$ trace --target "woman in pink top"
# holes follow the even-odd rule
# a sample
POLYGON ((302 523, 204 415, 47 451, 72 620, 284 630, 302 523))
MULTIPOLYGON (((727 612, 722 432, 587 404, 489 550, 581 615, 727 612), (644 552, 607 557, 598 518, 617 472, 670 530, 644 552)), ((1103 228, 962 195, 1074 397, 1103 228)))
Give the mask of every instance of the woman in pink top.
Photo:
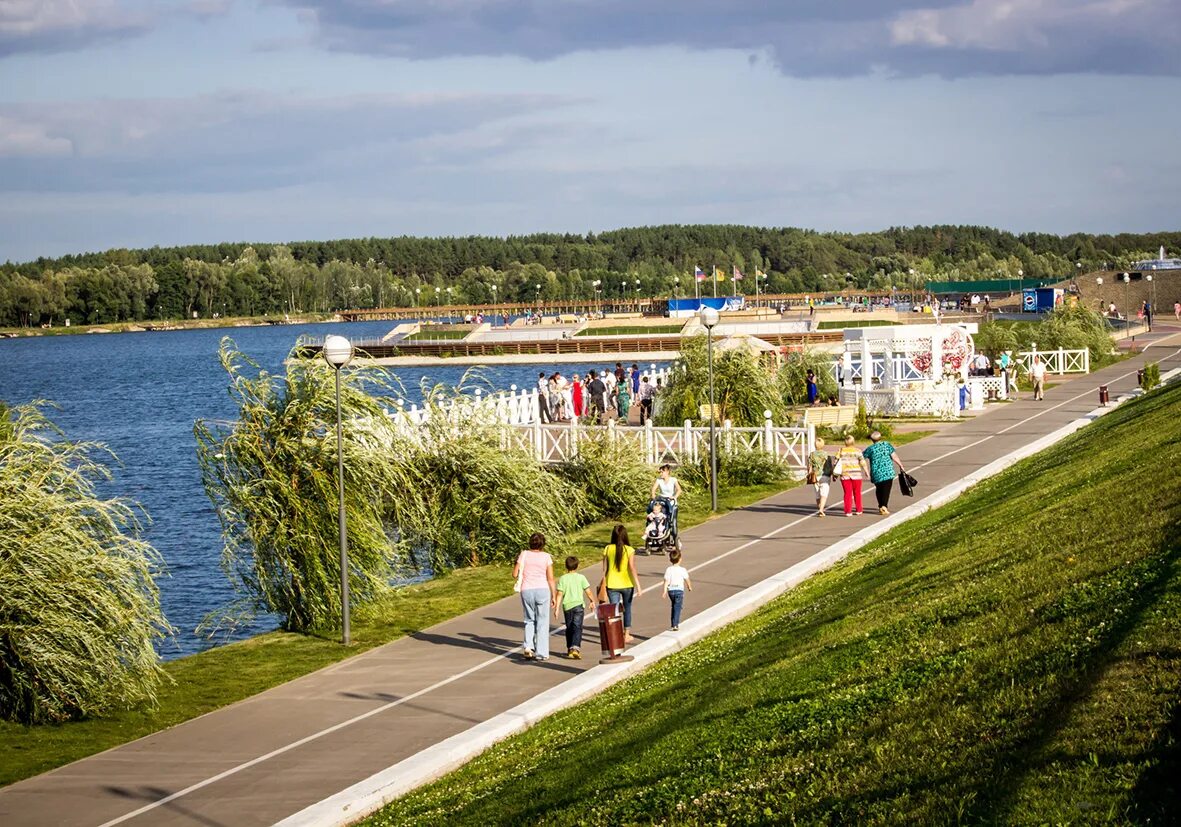
POLYGON ((513 576, 520 580, 520 593, 524 615, 524 657, 529 660, 546 661, 549 655, 549 611, 556 603, 555 586, 552 557, 544 551, 545 539, 541 533, 535 533, 530 536, 529 549, 521 551, 513 570, 513 576))

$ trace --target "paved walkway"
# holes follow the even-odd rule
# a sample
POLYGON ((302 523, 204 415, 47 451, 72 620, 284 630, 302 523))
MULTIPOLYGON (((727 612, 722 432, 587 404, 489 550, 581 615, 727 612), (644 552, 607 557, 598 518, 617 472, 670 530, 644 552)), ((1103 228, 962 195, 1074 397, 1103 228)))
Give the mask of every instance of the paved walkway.
MULTIPOLYGON (((276 822, 450 736, 463 731, 587 669, 598 668, 596 658, 573 662, 558 657, 543 665, 519 659, 521 605, 513 596, 187 723, 0 790, 0 825, 192 825, 248 827, 276 822)), ((687 598, 686 617, 816 553, 878 516, 843 518, 835 494, 827 520, 814 517, 811 487, 803 486, 685 531, 685 564, 693 570, 694 590, 687 598)), ((1181 327, 1158 325, 1154 350, 1091 375, 1063 380, 1038 403, 1026 392, 1018 402, 990 406, 986 413, 900 449, 901 458, 920 480, 919 494, 927 494, 1096 408, 1098 384, 1108 384, 1113 397, 1135 387, 1136 371, 1145 361, 1161 361, 1163 370, 1181 366, 1181 327)), ((638 557, 641 579, 653 591, 636 600, 635 634, 642 639, 667 630, 668 608, 658 595, 663 559, 638 557)), ((598 651, 594 632, 584 644, 589 656, 598 651)), ((562 650, 560 635, 554 636, 554 649, 562 650)), ((874 501, 867 483, 866 505, 874 501)))

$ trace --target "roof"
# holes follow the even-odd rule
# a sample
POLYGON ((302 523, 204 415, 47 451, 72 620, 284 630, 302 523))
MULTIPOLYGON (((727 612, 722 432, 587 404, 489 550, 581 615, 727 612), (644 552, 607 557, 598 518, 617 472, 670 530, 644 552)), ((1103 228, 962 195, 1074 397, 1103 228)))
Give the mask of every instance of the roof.
POLYGON ((926 283, 926 290, 935 294, 988 293, 1005 293, 1046 286, 1057 283, 1061 279, 1057 278, 1038 279, 1034 278, 995 279, 962 281, 932 281, 926 283))

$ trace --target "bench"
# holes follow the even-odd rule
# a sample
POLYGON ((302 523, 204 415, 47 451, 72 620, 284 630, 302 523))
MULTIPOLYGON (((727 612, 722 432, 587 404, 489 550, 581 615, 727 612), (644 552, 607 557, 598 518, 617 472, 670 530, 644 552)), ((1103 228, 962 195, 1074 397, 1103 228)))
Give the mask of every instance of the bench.
POLYGON ((714 405, 704 404, 699 407, 699 416, 702 421, 707 423, 711 421, 720 422, 718 415, 720 412, 720 406, 714 405))
POLYGON ((847 405, 839 406, 820 406, 810 407, 805 410, 803 419, 804 425, 827 426, 850 426, 854 424, 857 410, 855 406, 847 405))

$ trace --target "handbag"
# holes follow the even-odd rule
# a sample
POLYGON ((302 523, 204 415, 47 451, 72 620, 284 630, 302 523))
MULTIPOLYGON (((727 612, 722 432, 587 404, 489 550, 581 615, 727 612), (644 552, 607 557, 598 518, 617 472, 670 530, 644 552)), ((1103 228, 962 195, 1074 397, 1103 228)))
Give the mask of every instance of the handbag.
POLYGON ((522 590, 524 571, 523 572, 524 567, 521 561, 521 557, 519 555, 517 568, 518 572, 514 586, 514 592, 519 592, 522 590))
POLYGON ((899 486, 901 493, 905 496, 913 496, 913 490, 918 484, 917 479, 904 470, 899 477, 899 486))
POLYGON ((807 474, 806 483, 814 485, 818 482, 818 478, 816 473, 814 469, 810 468, 807 474))

